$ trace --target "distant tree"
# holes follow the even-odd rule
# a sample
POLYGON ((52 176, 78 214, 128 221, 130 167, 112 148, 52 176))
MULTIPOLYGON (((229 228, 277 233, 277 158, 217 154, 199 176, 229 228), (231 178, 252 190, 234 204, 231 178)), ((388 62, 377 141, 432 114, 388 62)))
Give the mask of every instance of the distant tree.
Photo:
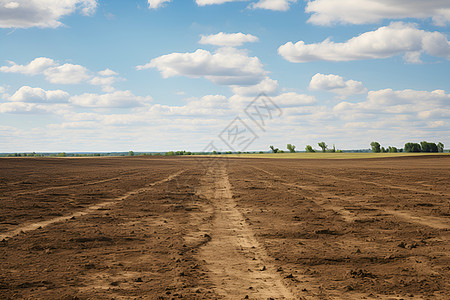
POLYGON ((388 151, 390 153, 397 153, 398 151, 399 150, 395 147, 393 147, 389 146, 388 151))
POLYGON ((285 153, 285 151, 283 150, 279 150, 278 153, 285 153))
POLYGON ((404 151, 407 152, 421 152, 421 145, 417 143, 413 143, 409 142, 405 144, 404 151))
POLYGON ((438 150, 438 152, 442 153, 444 150, 444 144, 440 142, 437 144, 438 150))
POLYGON ((66 157, 66 153, 64 152, 60 152, 62 153, 58 153, 57 156, 60 157, 66 157))
POLYGON ((371 148, 373 153, 380 153, 381 151, 381 147, 380 143, 376 142, 371 142, 371 148))
POLYGON ((387 153, 388 152, 388 148, 381 147, 381 152, 383 153, 387 153))
POLYGON ((334 143, 333 145, 333 148, 329 150, 329 152, 334 153, 336 152, 336 148, 334 143))
POLYGON ((421 144, 422 152, 438 152, 438 146, 434 143, 432 143, 424 141, 419 144, 421 144))
POLYGON ((312 146, 311 145, 307 145, 305 148, 306 152, 311 153, 317 152, 312 148, 312 146))
POLYGON ((274 146, 270 146, 271 151, 274 153, 278 153, 279 149, 278 148, 274 148, 274 146))
POLYGON ((128 156, 134 156, 134 152, 130 150, 128 153, 128 156))
POLYGON ((295 150, 296 146, 291 144, 287 144, 287 149, 291 152, 289 153, 293 153, 297 152, 295 150))
POLYGON ((322 148, 322 152, 326 152, 328 146, 324 143, 326 142, 321 142, 317 144, 320 146, 318 147, 322 148))

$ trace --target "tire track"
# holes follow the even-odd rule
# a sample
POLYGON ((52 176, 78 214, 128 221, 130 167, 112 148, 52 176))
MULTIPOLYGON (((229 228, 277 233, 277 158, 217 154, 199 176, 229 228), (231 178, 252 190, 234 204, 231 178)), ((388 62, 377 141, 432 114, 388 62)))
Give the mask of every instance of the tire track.
POLYGON ((125 194, 119 197, 90 206, 85 209, 66 216, 63 216, 44 221, 28 224, 2 234, 0 234, 0 241, 16 236, 23 233, 36 230, 40 228, 43 228, 52 224, 65 221, 74 218, 86 215, 91 213, 96 210, 97 210, 116 204, 116 203, 124 200, 133 195, 145 192, 152 188, 154 186, 171 180, 183 173, 185 171, 179 171, 161 180, 151 183, 144 187, 136 189, 125 194))
POLYGON ((204 261, 208 270, 208 275, 212 282, 215 292, 222 297, 228 299, 237 299, 247 297, 259 299, 296 299, 289 289, 283 284, 282 279, 263 248, 256 239, 253 232, 246 222, 233 199, 227 171, 224 166, 218 166, 210 168, 204 177, 202 186, 198 193, 211 201, 214 211, 214 217, 210 225, 210 241, 199 249, 198 257, 199 261, 204 261))
MULTIPOLYGON (((67 188, 71 188, 81 186, 87 186, 99 184, 119 180, 123 178, 123 175, 120 176, 111 178, 95 181, 88 182, 76 184, 71 184, 58 186, 54 186, 40 189, 36 190, 27 191, 16 193, 15 196, 19 196, 23 195, 40 193, 53 190, 57 190, 67 188)), ((138 173, 139 172, 136 172, 132 173, 127 173, 124 175, 133 175, 138 173)))
MULTIPOLYGON (((382 213, 394 216, 407 222, 424 226, 430 227, 435 229, 448 230, 450 229, 450 225, 442 218, 430 216, 416 216, 406 211, 383 208, 373 205, 361 203, 358 203, 358 206, 364 209, 375 210, 379 211, 382 213)), ((312 200, 315 204, 324 208, 324 209, 336 211, 340 214, 345 221, 350 222, 354 221, 357 217, 349 210, 342 206, 330 203, 325 203, 324 201, 312 200)), ((333 196, 333 194, 325 194, 317 189, 296 184, 286 182, 279 176, 263 169, 255 167, 253 168, 276 178, 283 185, 309 191, 321 195, 323 199, 329 196, 333 196)), ((349 181, 356 182, 353 180, 341 179, 344 181, 349 181)), ((373 183, 373 184, 382 186, 381 184, 373 183)), ((338 196, 342 199, 346 197, 338 196)), ((336 177, 336 181, 340 179, 336 177)), ((355 206, 354 202, 351 206, 355 206)), ((365 183, 364 181, 357 181, 365 183)))

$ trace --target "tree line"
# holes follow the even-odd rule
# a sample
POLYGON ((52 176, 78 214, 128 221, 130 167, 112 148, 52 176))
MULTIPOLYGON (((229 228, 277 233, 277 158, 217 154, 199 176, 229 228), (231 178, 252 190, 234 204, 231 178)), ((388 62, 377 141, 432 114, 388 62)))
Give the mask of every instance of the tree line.
POLYGON ((372 142, 370 145, 373 153, 395 153, 399 152, 420 153, 420 152, 427 153, 440 153, 444 152, 444 144, 440 142, 435 143, 425 141, 418 143, 409 142, 405 144, 404 148, 399 149, 390 145, 386 148, 381 146, 381 144, 377 142, 372 142))
MULTIPOLYGON (((321 152, 336 153, 341 153, 344 151, 340 150, 337 150, 334 144, 333 143, 333 148, 329 149, 327 144, 324 142, 319 142, 318 145, 321 149, 321 152)), ((316 150, 310 145, 305 146, 305 151, 309 153, 314 153, 319 151, 320 150, 316 150)), ((292 144, 287 144, 287 150, 291 153, 295 153, 296 151, 296 146, 292 144)), ((275 146, 271 146, 269 147, 272 153, 284 153, 285 151, 278 148, 273 147, 275 146)))

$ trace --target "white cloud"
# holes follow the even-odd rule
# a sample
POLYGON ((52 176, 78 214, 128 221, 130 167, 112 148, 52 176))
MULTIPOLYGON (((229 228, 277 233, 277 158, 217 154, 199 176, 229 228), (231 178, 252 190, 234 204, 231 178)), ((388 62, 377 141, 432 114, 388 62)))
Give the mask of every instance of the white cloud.
POLYGON ((0 113, 24 114, 46 113, 46 112, 42 107, 37 105, 33 103, 15 102, 10 102, 8 103, 0 103, 0 113))
POLYGON ((84 15, 92 15, 95 11, 98 5, 96 0, 20 0, 16 0, 12 1, 8 0, 0 0, 0 28, 28 28, 32 27, 51 28, 55 28, 63 24, 59 21, 62 17, 72 14, 76 11, 80 11, 84 15))
POLYGON ((93 77, 89 82, 90 84, 100 86, 102 87, 102 91, 107 92, 112 92, 115 90, 114 87, 112 87, 113 84, 118 81, 118 78, 116 77, 93 77))
MULTIPOLYGON (((257 2, 253 2, 249 4, 248 8, 255 9, 264 9, 278 11, 287 11, 290 7, 291 4, 296 2, 298 0, 258 0, 257 2)), ((196 0, 197 6, 215 5, 227 3, 232 2, 247 2, 251 0, 196 0)))
POLYGON ((29 75, 34 75, 41 74, 45 75, 47 80, 52 83, 65 84, 75 84, 89 79, 90 77, 86 68, 80 65, 66 64, 60 65, 52 59, 43 57, 40 57, 35 59, 26 65, 19 65, 14 62, 9 62, 10 66, 4 66, 0 67, 0 72, 9 73, 17 73, 29 75))
POLYGON ((70 95, 66 92, 61 90, 51 90, 47 91, 41 88, 34 88, 27 86, 23 86, 12 95, 9 99, 11 101, 18 102, 41 103, 46 103, 50 102, 54 103, 59 102, 65 102, 69 99, 70 95))
POLYGON ((415 120, 417 117, 421 119, 440 118, 450 118, 450 95, 441 90, 436 90, 431 92, 425 91, 407 90, 395 91, 391 89, 383 89, 385 90, 370 91, 366 100, 361 102, 353 103, 344 101, 334 107, 334 111, 344 114, 351 118, 356 118, 360 115, 371 114, 382 114, 400 116, 409 116, 415 120))
POLYGON ((43 57, 39 57, 25 65, 19 65, 14 62, 9 61, 9 66, 0 66, 0 72, 9 73, 18 73, 28 75, 36 75, 40 74, 44 75, 49 82, 56 84, 77 84, 85 82, 88 82, 93 85, 101 86, 103 91, 110 92, 115 89, 111 86, 116 82, 124 80, 115 76, 119 74, 108 68, 97 73, 101 76, 93 76, 93 72, 89 71, 86 67, 80 65, 66 64, 61 65, 52 59, 43 57))
POLYGON ((69 100, 72 104, 83 107, 96 108, 130 108, 142 106, 151 101, 151 97, 142 97, 133 95, 130 91, 116 91, 112 93, 101 94, 103 95, 96 94, 92 94, 86 93, 81 95, 73 96, 69 100))
POLYGON ((166 3, 168 3, 172 1, 173 0, 148 0, 149 8, 152 9, 156 9, 163 6, 166 3))
POLYGON ((203 77, 217 84, 224 85, 255 85, 265 78, 266 71, 264 71, 263 66, 257 57, 249 57, 245 51, 239 50, 232 48, 220 48, 214 53, 201 49, 199 49, 193 53, 173 53, 156 58, 146 65, 137 66, 138 70, 153 68, 157 68, 161 73, 164 78, 175 76, 185 76, 194 78, 203 77))
POLYGON ((417 29, 414 24, 407 24, 399 22, 395 22, 388 26, 382 27, 374 31, 364 33, 343 43, 337 43, 333 42, 328 39, 320 43, 307 45, 304 41, 300 41, 295 44, 289 42, 279 47, 278 51, 286 60, 297 63, 322 60, 327 61, 349 61, 356 60, 388 58, 397 55, 403 54, 406 60, 413 63, 419 59, 420 54, 424 52, 430 55, 450 59, 450 44, 446 37, 442 33, 436 32, 429 32, 417 29))
POLYGON ((115 76, 119 75, 118 73, 108 68, 102 71, 99 71, 98 74, 102 76, 115 76))
POLYGON ((43 57, 39 57, 30 62, 28 65, 17 65, 15 62, 9 61, 9 66, 4 66, 0 67, 0 72, 9 73, 18 73, 30 75, 35 75, 41 73, 47 69, 58 65, 53 59, 43 57))
POLYGON ((393 19, 416 18, 420 19, 431 18, 435 24, 444 25, 450 21, 450 2, 446 0, 409 0, 407 1, 401 0, 314 0, 308 2, 305 12, 313 14, 308 21, 312 23, 320 25, 330 25, 336 23, 362 24, 377 23, 385 19, 393 19))
POLYGON ((309 89, 314 90, 322 90, 332 92, 341 95, 350 95, 366 93, 367 91, 362 82, 351 80, 346 81, 340 76, 331 74, 327 75, 318 73, 313 76, 311 80, 309 85, 309 89))
POLYGON ((296 2, 298 0, 259 0, 258 2, 250 4, 249 8, 258 9, 264 9, 278 11, 285 11, 289 10, 291 4, 296 2))
POLYGON ((279 89, 279 86, 278 81, 270 79, 271 78, 266 77, 266 78, 256 85, 250 86, 231 86, 233 93, 240 95, 247 96, 255 96, 261 93, 264 93, 268 95, 272 95, 277 93, 279 89))
POLYGON ((220 33, 206 36, 202 36, 199 42, 201 44, 209 44, 219 46, 226 46, 233 47, 240 46, 245 43, 253 43, 259 40, 257 37, 250 34, 236 33, 229 34, 221 32, 220 33))
POLYGON ((65 64, 60 66, 46 69, 43 73, 48 81, 52 83, 59 84, 77 84, 86 81, 91 77, 88 73, 88 70, 84 67, 80 65, 65 64))
POLYGON ((230 2, 236 2, 249 1, 247 0, 196 0, 196 4, 199 6, 213 5, 222 4, 230 2))

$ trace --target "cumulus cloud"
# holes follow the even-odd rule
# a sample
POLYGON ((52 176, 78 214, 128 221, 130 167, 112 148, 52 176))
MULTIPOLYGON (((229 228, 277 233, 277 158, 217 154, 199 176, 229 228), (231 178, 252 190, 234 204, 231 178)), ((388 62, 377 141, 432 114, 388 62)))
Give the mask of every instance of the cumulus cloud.
POLYGON ((9 66, 4 66, 0 67, 0 72, 9 73, 18 73, 28 75, 32 75, 43 74, 49 82, 60 84, 75 84, 89 79, 90 77, 86 68, 80 65, 66 64, 60 65, 52 59, 43 57, 40 57, 35 59, 26 65, 19 65, 14 62, 9 61, 9 66))
POLYGON ((0 66, 0 72, 9 73, 18 73, 30 75, 35 75, 41 73, 47 69, 58 65, 53 59, 42 57, 40 57, 35 59, 26 65, 19 65, 12 61, 8 61, 9 66, 0 66))
POLYGON ((277 80, 273 80, 268 77, 266 77, 266 78, 256 85, 250 86, 231 86, 233 93, 240 95, 247 96, 255 96, 261 93, 264 93, 268 95, 272 95, 277 93, 279 89, 279 85, 277 80))
POLYGON ((201 44, 209 44, 219 46, 224 46, 233 47, 240 46, 245 43, 251 43, 258 42, 259 39, 257 37, 250 34, 236 33, 231 33, 231 34, 220 32, 221 33, 206 36, 202 36, 199 42, 201 44))
MULTIPOLYGON (((248 8, 253 9, 263 9, 277 11, 286 11, 289 9, 291 4, 297 2, 297 0, 259 0, 249 4, 248 8)), ((247 2, 251 0, 196 0, 197 5, 199 6, 214 5, 227 3, 232 2, 247 2)))
POLYGON ((172 1, 173 0, 148 0, 149 8, 152 9, 156 9, 163 6, 166 3, 168 3, 172 1))
POLYGON ((0 103, 0 113, 24 114, 26 114, 45 113, 47 111, 44 109, 40 106, 33 103, 15 102, 9 102, 7 103, 0 103))
POLYGON ((296 2, 298 0, 259 0, 258 2, 250 4, 249 8, 258 9, 264 9, 278 11, 285 11, 289 10, 291 4, 296 2))
POLYGON ((80 10, 83 15, 92 15, 95 11, 98 5, 96 0, 66 0, 62 1, 58 0, 0 0, 0 28, 28 28, 32 27, 51 28, 55 28, 61 26, 62 24, 59 20, 63 17, 80 10))
POLYGON ((103 91, 110 92, 115 89, 111 86, 116 82, 123 79, 116 77, 119 74, 109 69, 97 72, 99 76, 93 76, 92 72, 85 67, 80 65, 66 64, 61 65, 52 59, 44 57, 40 57, 33 60, 29 63, 25 65, 19 65, 14 62, 10 61, 8 66, 0 66, 0 72, 7 73, 18 73, 28 75, 36 75, 40 74, 45 76, 46 80, 55 84, 77 84, 87 82, 93 85, 101 86, 103 91))
POLYGON ((408 90, 395 91, 391 89, 383 89, 385 90, 370 91, 366 100, 361 102, 352 103, 344 101, 338 104, 334 107, 334 111, 348 116, 352 118, 362 115, 373 114, 379 114, 394 115, 397 117, 405 116, 408 120, 408 115, 414 119, 450 118, 450 94, 446 94, 444 90, 437 90, 430 92, 426 91, 408 90))
POLYGON ((119 75, 118 73, 108 68, 106 69, 98 72, 99 75, 107 77, 108 76, 115 76, 119 75))
POLYGON ((112 93, 100 94, 93 94, 87 93, 80 95, 72 96, 69 101, 73 104, 78 106, 92 108, 130 108, 142 106, 151 101, 151 97, 145 97, 137 96, 133 95, 130 91, 116 91, 112 93))
POLYGON ((196 0, 196 4, 199 6, 213 5, 222 4, 230 2, 236 2, 249 1, 247 0, 196 0))
POLYGON ((450 21, 450 2, 446 0, 410 0, 406 1, 402 0, 329 0, 314 0, 308 2, 305 11, 312 14, 309 20, 310 23, 321 25, 330 25, 335 23, 354 24, 363 24, 376 23, 386 19, 394 19, 417 18, 422 19, 431 18, 436 25, 444 25, 450 21))
POLYGON ((416 25, 399 22, 395 22, 388 26, 382 27, 374 31, 366 32, 343 43, 337 43, 333 42, 328 39, 320 43, 312 44, 305 44, 304 40, 296 43, 289 42, 279 47, 278 53, 289 61, 299 63, 313 61, 346 61, 370 59, 381 59, 403 54, 405 60, 412 63, 416 63, 420 61, 420 54, 425 52, 430 55, 450 59, 450 44, 445 35, 438 32, 429 32, 417 29, 416 25))
POLYGON ((335 93, 341 95, 350 95, 366 93, 367 91, 362 82, 351 80, 346 81, 340 76, 331 74, 327 75, 318 73, 313 76, 310 82, 309 87, 310 90, 322 91, 327 91, 335 93))
POLYGON ((34 88, 27 86, 23 86, 16 91, 9 99, 11 101, 18 102, 41 103, 50 103, 65 102, 69 99, 70 95, 66 92, 61 90, 51 90, 47 91, 41 88, 34 88))
POLYGON ((203 77, 217 84, 224 85, 253 85, 257 84, 264 79, 267 72, 263 70, 263 65, 257 57, 249 57, 245 51, 234 49, 236 48, 220 48, 214 53, 201 49, 199 49, 193 53, 174 53, 161 56, 150 61, 150 63, 137 67, 138 71, 151 68, 157 68, 161 73, 164 78, 176 76, 185 76, 195 78, 203 77))
POLYGON ((46 69, 43 73, 48 81, 52 83, 59 84, 77 84, 87 80, 91 77, 88 73, 88 70, 84 67, 80 65, 65 64, 60 66, 46 69))

